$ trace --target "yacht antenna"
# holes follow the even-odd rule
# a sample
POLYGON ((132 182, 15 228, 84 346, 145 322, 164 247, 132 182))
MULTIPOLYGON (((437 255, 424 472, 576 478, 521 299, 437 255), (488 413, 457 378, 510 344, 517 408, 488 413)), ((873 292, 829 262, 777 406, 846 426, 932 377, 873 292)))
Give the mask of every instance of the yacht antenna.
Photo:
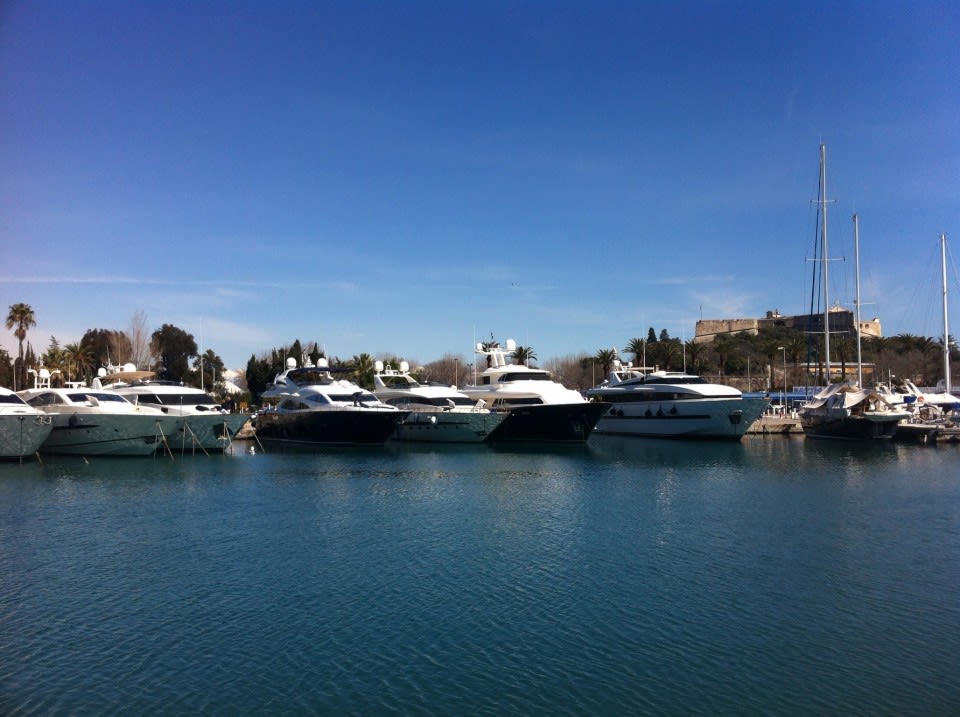
POLYGON ((858 385, 862 390, 863 386, 861 345, 861 318, 860 271, 859 242, 859 221, 858 216, 855 212, 853 215, 854 233, 855 263, 856 292, 855 305, 855 313, 857 348, 857 373, 858 385))
POLYGON ((946 234, 942 233, 940 237, 941 249, 942 279, 943 309, 944 354, 945 386, 945 390, 947 394, 952 394, 951 378, 950 355, 948 321, 948 298, 947 283, 946 260, 946 234))
POLYGON ((822 257, 823 267, 822 271, 824 294, 824 339, 826 382, 828 386, 831 381, 830 358, 829 299, 828 260, 826 180, 826 151, 825 144, 820 144, 820 179, 821 195, 819 199, 822 219, 822 257))

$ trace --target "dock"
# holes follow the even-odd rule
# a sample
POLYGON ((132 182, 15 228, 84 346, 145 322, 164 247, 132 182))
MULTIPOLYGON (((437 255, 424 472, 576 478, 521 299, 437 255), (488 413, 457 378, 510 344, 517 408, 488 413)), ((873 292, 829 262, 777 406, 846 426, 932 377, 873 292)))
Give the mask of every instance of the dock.
POLYGON ((803 432, 801 424, 798 418, 794 418, 789 416, 785 417, 778 414, 764 414, 749 427, 746 433, 749 435, 781 435, 802 434, 803 432))

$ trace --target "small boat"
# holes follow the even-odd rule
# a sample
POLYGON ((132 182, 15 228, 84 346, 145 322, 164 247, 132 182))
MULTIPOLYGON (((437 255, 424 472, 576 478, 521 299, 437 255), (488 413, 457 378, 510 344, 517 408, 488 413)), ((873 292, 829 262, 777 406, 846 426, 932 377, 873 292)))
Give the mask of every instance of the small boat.
POLYGON ((0 460, 18 459, 35 454, 52 431, 52 417, 28 405, 20 396, 6 388, 0 387, 0 460))
POLYGON ((84 387, 65 388, 34 388, 21 391, 18 395, 34 408, 47 414, 52 420, 52 430, 40 449, 41 454, 55 454, 93 456, 144 456, 154 454, 169 436, 176 433, 180 419, 175 416, 170 416, 155 408, 134 405, 116 393, 84 387))
POLYGON ((385 443, 407 413, 383 403, 374 395, 351 381, 332 377, 335 370, 329 367, 325 358, 320 358, 317 366, 310 364, 298 368, 295 358, 289 358, 285 369, 262 395, 263 399, 276 404, 258 413, 255 419, 256 437, 263 443, 290 449, 309 449, 330 446, 376 445, 385 443))
POLYGON ((471 398, 450 385, 433 383, 423 385, 410 375, 408 362, 401 362, 399 370, 384 366, 380 360, 375 365, 374 394, 386 404, 408 412, 406 416, 397 426, 394 438, 400 441, 446 442, 457 443, 473 443, 485 441, 506 417, 505 413, 496 413, 485 407, 483 401, 471 398))
POLYGON ((862 389, 853 382, 848 381, 829 385, 813 396, 800 410, 801 425, 807 437, 816 438, 860 439, 889 439, 894 437, 899 423, 909 418, 911 414, 906 409, 890 403, 880 391, 862 389))
POLYGON ((211 396, 201 389, 185 385, 180 382, 157 380, 153 371, 137 371, 133 364, 127 364, 117 370, 101 369, 93 384, 94 388, 113 391, 128 399, 133 404, 154 407, 169 415, 182 417, 178 434, 168 437, 168 443, 174 451, 185 452, 197 448, 207 451, 223 451, 250 417, 245 414, 237 414, 227 411, 211 396))
POLYGON ((630 370, 630 366, 616 361, 607 381, 585 393, 611 404, 610 409, 600 417, 595 431, 599 434, 664 438, 719 438, 740 439, 770 404, 767 397, 746 397, 735 387, 710 383, 700 377, 680 372, 630 370))
POLYGON ((509 363, 517 344, 509 338, 504 349, 495 344, 477 344, 476 353, 487 357, 487 367, 479 376, 475 385, 462 387, 461 391, 473 400, 483 401, 485 406, 492 411, 506 414, 506 417, 490 435, 490 442, 586 442, 601 415, 609 408, 608 404, 586 400, 580 393, 553 380, 549 372, 521 364, 509 363))

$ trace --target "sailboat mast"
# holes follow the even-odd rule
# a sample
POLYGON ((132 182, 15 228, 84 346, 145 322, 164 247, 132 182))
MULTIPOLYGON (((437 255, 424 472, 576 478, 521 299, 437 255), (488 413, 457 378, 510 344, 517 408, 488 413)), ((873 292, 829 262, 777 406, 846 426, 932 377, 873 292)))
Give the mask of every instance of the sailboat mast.
POLYGON ((860 285, 860 268, 859 245, 859 225, 858 214, 853 213, 854 235, 856 285, 855 312, 857 347, 858 386, 863 388, 861 344, 861 317, 860 308, 861 304, 860 285))
POLYGON ((944 352, 945 390, 947 394, 952 394, 951 378, 950 355, 948 320, 948 290, 946 264, 946 235, 942 233, 940 237, 941 249, 942 279, 943 309, 943 336, 944 352))
POLYGON ((824 295, 824 339, 826 382, 829 386, 831 381, 829 311, 829 291, 828 268, 829 261, 828 254, 827 227, 826 156, 825 144, 820 144, 820 185, 821 191, 820 202, 822 222, 821 226, 822 234, 822 258, 823 266, 822 271, 824 295))

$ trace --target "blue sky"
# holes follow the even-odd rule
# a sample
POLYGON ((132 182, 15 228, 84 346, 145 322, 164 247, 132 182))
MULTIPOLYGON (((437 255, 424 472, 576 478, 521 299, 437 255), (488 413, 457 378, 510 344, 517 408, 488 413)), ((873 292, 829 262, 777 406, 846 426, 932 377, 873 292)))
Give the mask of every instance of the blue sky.
MULTIPOLYGON (((955 3, 599 2, 113 2, 10 0, 0 6, 0 304, 30 303, 39 321, 27 336, 36 350, 77 340, 89 328, 126 329, 139 310, 151 331, 168 322, 188 331, 237 369, 251 356, 293 340, 318 341, 334 356, 387 353, 426 363, 451 352, 471 359, 474 339, 512 337, 546 359, 625 344, 651 327, 690 339, 697 319, 761 316, 770 309, 799 314, 808 310, 820 142, 826 143, 831 254, 832 298, 850 307, 854 299, 852 213, 860 215, 863 314, 880 316, 886 334, 941 335, 938 235, 960 236, 960 7, 955 3)), ((1 344, 13 353, 16 340, 5 330, 1 344)))

